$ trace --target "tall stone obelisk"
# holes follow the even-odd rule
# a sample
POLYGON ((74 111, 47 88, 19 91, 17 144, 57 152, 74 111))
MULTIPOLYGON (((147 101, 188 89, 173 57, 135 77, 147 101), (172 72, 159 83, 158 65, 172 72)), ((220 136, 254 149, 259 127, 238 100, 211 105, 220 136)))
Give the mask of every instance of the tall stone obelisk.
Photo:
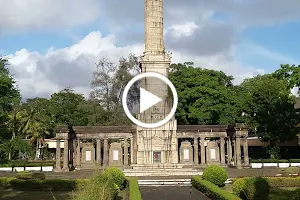
MULTIPOLYGON (((152 129, 146 129, 141 127, 137 127, 137 164, 141 165, 164 164, 173 164, 178 163, 178 143, 176 135, 177 123, 174 117, 167 123, 160 127, 152 129)), ((167 77, 171 60, 170 56, 165 53, 163 27, 163 0, 145 0, 145 50, 141 61, 143 73, 148 72, 154 72, 159 73, 167 77)), ((154 123, 163 119, 169 114, 172 107, 172 101, 168 93, 168 85, 158 79, 148 77, 142 80, 142 88, 160 97, 162 101, 144 112, 138 115, 139 120, 145 123, 154 123)))

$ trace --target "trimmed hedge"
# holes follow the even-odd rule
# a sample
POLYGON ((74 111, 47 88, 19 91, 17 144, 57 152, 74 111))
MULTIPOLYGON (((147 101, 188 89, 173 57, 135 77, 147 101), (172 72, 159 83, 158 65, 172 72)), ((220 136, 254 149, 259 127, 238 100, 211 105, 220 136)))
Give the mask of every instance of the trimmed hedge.
POLYGON ((50 166, 54 166, 55 162, 56 161, 39 161, 35 162, 21 161, 11 161, 8 163, 4 163, 0 164, 0 167, 35 167, 50 166))
POLYGON ((192 186, 194 187, 203 193, 210 198, 214 200, 241 200, 239 197, 227 191, 222 189, 216 185, 206 180, 203 180, 201 176, 193 176, 192 179, 192 186))
POLYGON ((23 172, 18 172, 16 176, 17 179, 23 179, 25 180, 32 179, 45 180, 46 176, 44 173, 34 172, 32 172, 34 173, 25 171, 23 172))
POLYGON ((300 177, 294 177, 296 178, 288 177, 264 177, 265 180, 269 183, 270 187, 300 187, 300 177))
POLYGON ((128 178, 129 186, 129 200, 142 200, 141 194, 140 192, 138 183, 137 178, 136 178, 130 177, 132 178, 128 178))
POLYGON ((286 159, 254 159, 249 162, 254 163, 300 163, 300 159, 288 159, 290 160, 286 159))
POLYGON ((270 188, 268 183, 267 180, 266 180, 262 178, 238 178, 232 185, 232 189, 234 194, 245 200, 259 200, 268 199, 269 192, 270 188))
POLYGON ((0 177, 0 188, 6 188, 11 187, 12 189, 26 191, 46 190, 59 191, 72 191, 87 184, 88 180, 86 179, 81 179, 75 180, 69 179, 49 179, 45 180, 29 179, 28 180, 12 178, 0 177))

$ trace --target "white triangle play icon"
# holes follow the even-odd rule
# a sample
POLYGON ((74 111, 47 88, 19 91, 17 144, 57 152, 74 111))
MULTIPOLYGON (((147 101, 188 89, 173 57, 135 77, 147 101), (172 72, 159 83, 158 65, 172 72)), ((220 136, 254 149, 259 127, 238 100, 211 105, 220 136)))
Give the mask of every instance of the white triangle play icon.
POLYGON ((162 99, 156 96, 142 88, 140 88, 140 113, 143 112, 154 105, 161 101, 162 99))

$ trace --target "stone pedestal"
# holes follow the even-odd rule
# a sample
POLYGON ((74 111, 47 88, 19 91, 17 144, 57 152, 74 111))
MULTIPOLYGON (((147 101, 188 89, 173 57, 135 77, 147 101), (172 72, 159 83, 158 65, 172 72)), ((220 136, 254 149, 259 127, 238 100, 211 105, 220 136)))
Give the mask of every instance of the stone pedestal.
POLYGON ((81 164, 82 168, 91 169, 95 168, 94 167, 95 161, 95 148, 93 143, 83 143, 82 154, 82 159, 81 164))
POLYGON ((177 126, 177 122, 173 119, 161 127, 153 129, 145 129, 141 127, 137 127, 137 140, 138 144, 137 155, 137 164, 141 165, 146 164, 178 164, 178 140, 176 134, 177 126))
POLYGON ((190 142, 181 142, 180 151, 180 163, 184 164, 188 164, 192 165, 193 163, 193 149, 190 142))
POLYGON ((208 165, 213 164, 220 164, 220 158, 219 149, 218 145, 216 141, 209 141, 207 145, 206 154, 207 163, 208 165))
POLYGON ((122 151, 123 153, 121 143, 115 142, 113 143, 111 143, 109 151, 109 166, 122 166, 123 164, 123 158, 122 151))

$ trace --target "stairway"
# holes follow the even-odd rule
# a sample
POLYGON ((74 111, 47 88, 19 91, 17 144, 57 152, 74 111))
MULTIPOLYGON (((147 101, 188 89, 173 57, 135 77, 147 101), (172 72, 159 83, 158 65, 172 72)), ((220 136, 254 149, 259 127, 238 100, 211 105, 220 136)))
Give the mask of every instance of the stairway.
POLYGON ((204 173, 196 169, 188 168, 159 168, 157 169, 145 168, 143 169, 124 169, 123 171, 125 175, 126 176, 131 177, 129 176, 143 177, 147 176, 158 177, 165 176, 163 177, 170 176, 192 176, 201 175, 204 173))
POLYGON ((172 186, 191 186, 191 179, 159 179, 157 180, 138 180, 139 187, 140 186, 172 186))

